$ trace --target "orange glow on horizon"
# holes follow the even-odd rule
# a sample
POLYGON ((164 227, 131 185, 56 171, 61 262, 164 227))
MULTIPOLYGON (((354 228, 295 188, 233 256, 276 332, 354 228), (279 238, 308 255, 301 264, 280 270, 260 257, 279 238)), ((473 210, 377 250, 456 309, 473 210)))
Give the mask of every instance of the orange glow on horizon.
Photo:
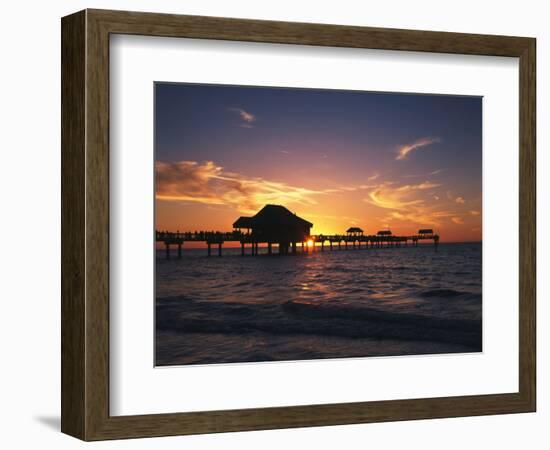
POLYGON ((252 177, 241 173, 228 171, 214 162, 183 162, 157 164, 157 181, 155 226, 157 230, 176 231, 213 231, 228 232, 232 230, 234 221, 241 216, 253 216, 266 204, 276 204, 284 206, 293 213, 313 224, 311 235, 325 235, 344 234, 349 227, 360 227, 366 235, 375 235, 379 230, 390 229, 398 236, 413 236, 421 229, 430 228, 440 235, 441 242, 468 242, 481 241, 482 217, 481 193, 468 193, 463 188, 446 184, 443 176, 427 174, 418 179, 377 171, 375 175, 366 174, 365 178, 347 179, 336 172, 311 173, 302 180, 297 180, 292 172, 274 178, 252 177))

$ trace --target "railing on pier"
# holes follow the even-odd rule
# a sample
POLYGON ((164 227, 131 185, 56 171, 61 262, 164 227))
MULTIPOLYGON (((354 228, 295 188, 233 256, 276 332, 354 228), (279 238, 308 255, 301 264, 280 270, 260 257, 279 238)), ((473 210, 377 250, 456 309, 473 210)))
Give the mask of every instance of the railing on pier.
MULTIPOLYGON (((397 236, 390 233, 371 235, 356 234, 312 235, 301 243, 301 252, 315 251, 317 246, 324 252, 326 243, 331 251, 337 246, 338 250, 357 249, 407 246, 410 240, 413 246, 418 246, 418 242, 422 240, 432 240, 437 250, 440 236, 434 233, 421 233, 409 236, 397 236)), ((218 245, 218 255, 222 256, 222 245, 226 242, 241 242, 241 253, 244 257, 246 244, 251 244, 251 255, 259 255, 259 244, 267 244, 267 253, 272 255, 272 242, 266 241, 262 236, 235 230, 230 232, 208 231, 182 232, 156 231, 156 241, 165 243, 166 259, 170 259, 170 249, 173 244, 178 248, 178 258, 181 258, 184 242, 206 242, 208 250, 207 256, 211 256, 212 245, 218 245)), ((297 242, 293 242, 279 247, 279 254, 287 254, 290 247, 292 255, 297 253, 297 242)))
POLYGON ((156 231, 156 241, 160 241, 174 243, 187 241, 216 243, 228 241, 239 241, 249 235, 238 231, 227 232, 209 231, 181 232, 156 231))

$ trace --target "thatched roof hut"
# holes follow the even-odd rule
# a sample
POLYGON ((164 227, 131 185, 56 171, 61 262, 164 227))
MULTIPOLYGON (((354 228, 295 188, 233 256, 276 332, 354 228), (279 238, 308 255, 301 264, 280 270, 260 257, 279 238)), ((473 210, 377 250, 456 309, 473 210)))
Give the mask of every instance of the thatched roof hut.
POLYGON ((379 236, 391 236, 392 234, 391 230, 380 230, 382 231, 378 231, 377 234, 379 236))
POLYGON ((426 234, 431 235, 433 234, 433 229, 420 229, 418 232, 418 234, 422 235, 426 234))
POLYGON ((355 236, 359 235, 363 235, 363 231, 364 232, 361 228, 357 227, 351 227, 345 232, 349 235, 355 236))
POLYGON ((258 213, 251 217, 241 217, 233 224, 234 228, 240 229, 242 228, 251 229, 254 236, 259 240, 265 242, 277 242, 282 243, 297 242, 301 242, 307 239, 310 235, 310 230, 313 224, 299 217, 283 206, 279 205, 265 205, 258 213))
POLYGON ((233 228, 238 229, 251 229, 252 227, 252 218, 248 217, 242 216, 233 223, 233 228))

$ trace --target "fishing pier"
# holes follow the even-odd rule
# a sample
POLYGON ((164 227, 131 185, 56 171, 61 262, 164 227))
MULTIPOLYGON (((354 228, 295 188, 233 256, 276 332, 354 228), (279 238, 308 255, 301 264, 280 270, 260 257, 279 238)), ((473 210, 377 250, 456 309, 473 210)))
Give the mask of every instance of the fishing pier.
POLYGON ((292 213, 282 206, 276 205, 267 205, 253 217, 241 217, 233 224, 234 230, 230 232, 206 231, 182 232, 156 231, 156 241, 165 244, 166 258, 170 260, 172 248, 177 248, 177 257, 182 258, 182 250, 185 242, 204 242, 207 246, 207 255, 212 257, 212 246, 216 250, 217 256, 222 256, 223 244, 227 242, 239 242, 241 247, 241 255, 260 255, 260 248, 265 248, 265 254, 270 255, 277 253, 281 255, 304 253, 329 250, 364 250, 376 248, 388 248, 412 245, 417 247, 420 241, 432 241, 436 251, 439 243, 439 235, 434 233, 433 229, 420 229, 416 234, 404 236, 396 236, 389 230, 382 230, 373 235, 365 235, 362 229, 355 227, 349 228, 345 234, 325 235, 311 235, 310 230, 313 225, 292 213))

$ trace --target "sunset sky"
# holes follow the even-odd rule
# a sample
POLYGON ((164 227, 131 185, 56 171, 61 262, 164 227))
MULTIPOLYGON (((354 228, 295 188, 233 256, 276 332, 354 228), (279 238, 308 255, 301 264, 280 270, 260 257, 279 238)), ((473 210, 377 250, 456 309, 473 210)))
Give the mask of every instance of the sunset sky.
POLYGON ((482 153, 482 99, 477 97, 375 93, 351 91, 269 88, 157 83, 155 89, 156 229, 179 231, 207 230, 230 231, 235 220, 242 215, 252 215, 268 203, 282 205, 314 224, 312 234, 344 233, 349 226, 360 226, 368 235, 389 227, 395 234, 413 234, 420 228, 434 228, 441 236, 442 241, 481 241, 482 153))

